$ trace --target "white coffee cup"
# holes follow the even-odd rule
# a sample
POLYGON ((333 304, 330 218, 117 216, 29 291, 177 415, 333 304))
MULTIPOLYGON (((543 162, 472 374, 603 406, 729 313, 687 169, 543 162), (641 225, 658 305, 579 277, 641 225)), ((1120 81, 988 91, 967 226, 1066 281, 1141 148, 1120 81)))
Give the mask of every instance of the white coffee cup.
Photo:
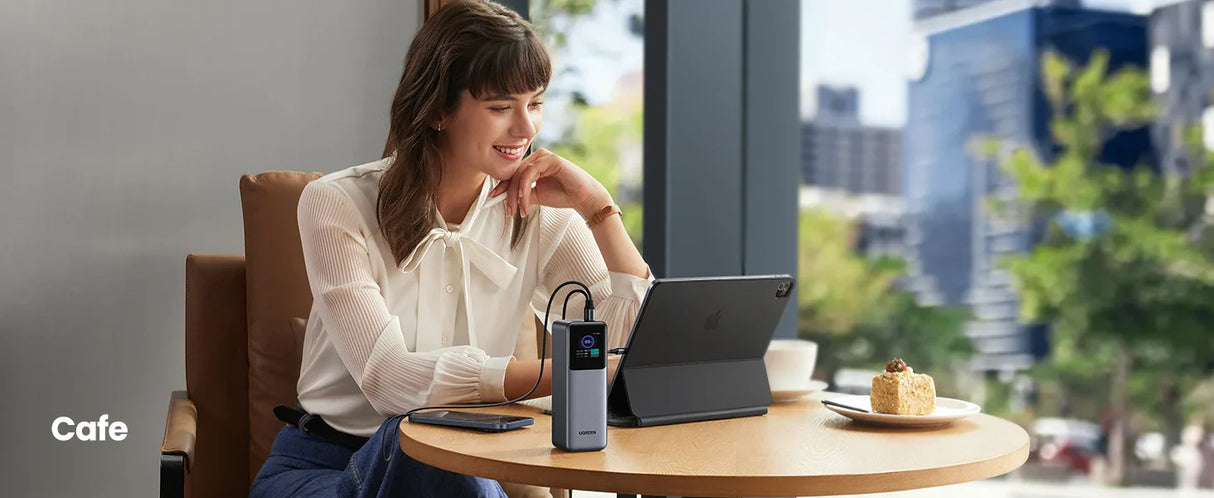
POLYGON ((808 389, 816 362, 817 346, 815 342, 798 339, 775 339, 770 343, 764 359, 771 391, 784 391, 808 389))

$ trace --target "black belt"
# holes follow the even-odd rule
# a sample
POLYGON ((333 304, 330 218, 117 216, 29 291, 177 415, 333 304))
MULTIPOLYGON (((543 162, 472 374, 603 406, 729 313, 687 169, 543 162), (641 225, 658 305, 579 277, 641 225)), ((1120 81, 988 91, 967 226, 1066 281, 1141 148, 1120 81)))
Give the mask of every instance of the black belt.
POLYGON ((370 439, 350 434, 335 429, 329 425, 318 415, 308 413, 300 407, 291 407, 280 405, 274 408, 274 413, 278 419, 288 424, 296 426, 305 434, 310 434, 357 451, 370 439))

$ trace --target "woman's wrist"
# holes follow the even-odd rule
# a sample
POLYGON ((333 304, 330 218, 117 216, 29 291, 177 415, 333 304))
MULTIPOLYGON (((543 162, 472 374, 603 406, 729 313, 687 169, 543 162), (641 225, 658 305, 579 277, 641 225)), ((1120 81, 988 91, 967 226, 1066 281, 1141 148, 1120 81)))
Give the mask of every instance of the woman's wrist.
POLYGON ((614 202, 609 192, 604 188, 600 187, 601 191, 599 194, 593 195, 576 208, 584 220, 588 220, 605 207, 613 205, 614 202))
POLYGON ((622 211, 620 207, 614 204, 610 204, 602 208, 589 218, 585 218, 585 221, 589 229, 593 229, 602 224, 608 219, 617 215, 622 215, 622 211))

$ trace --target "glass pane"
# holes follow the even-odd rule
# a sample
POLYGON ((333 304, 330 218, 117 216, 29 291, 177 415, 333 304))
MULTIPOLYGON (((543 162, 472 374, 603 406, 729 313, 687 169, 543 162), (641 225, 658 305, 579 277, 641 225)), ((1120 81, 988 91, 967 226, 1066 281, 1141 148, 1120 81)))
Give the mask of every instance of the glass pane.
POLYGON ((1214 53, 1207 40, 1209 1, 1062 0, 1035 2, 978 0, 802 0, 802 133, 799 334, 820 344, 816 376, 831 383, 831 391, 865 394, 888 360, 898 358, 934 379, 938 395, 979 402, 984 412, 1020 423, 1033 437, 1030 461, 1010 478, 970 484, 945 494, 964 496, 1006 495, 1094 496, 1110 486, 1128 486, 1127 497, 1173 494, 1160 488, 1214 487, 1214 447, 1209 436, 1214 414, 1214 227, 1211 134, 1199 126, 1214 102, 1214 53))
POLYGON ((554 76, 545 98, 545 123, 538 136, 539 144, 577 164, 604 184, 623 211, 622 218, 630 237, 639 249, 641 245, 642 223, 643 6, 642 0, 532 0, 529 7, 532 21, 544 31, 554 64, 554 76))

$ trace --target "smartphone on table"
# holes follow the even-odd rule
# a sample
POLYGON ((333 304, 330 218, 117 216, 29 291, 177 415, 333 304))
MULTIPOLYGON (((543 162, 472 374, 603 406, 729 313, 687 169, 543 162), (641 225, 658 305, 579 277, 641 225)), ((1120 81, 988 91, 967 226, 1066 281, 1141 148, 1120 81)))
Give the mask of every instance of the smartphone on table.
POLYGON ((503 432, 534 424, 534 420, 530 417, 505 415, 485 413, 441 410, 409 414, 410 423, 421 423, 471 429, 486 432, 503 432))

